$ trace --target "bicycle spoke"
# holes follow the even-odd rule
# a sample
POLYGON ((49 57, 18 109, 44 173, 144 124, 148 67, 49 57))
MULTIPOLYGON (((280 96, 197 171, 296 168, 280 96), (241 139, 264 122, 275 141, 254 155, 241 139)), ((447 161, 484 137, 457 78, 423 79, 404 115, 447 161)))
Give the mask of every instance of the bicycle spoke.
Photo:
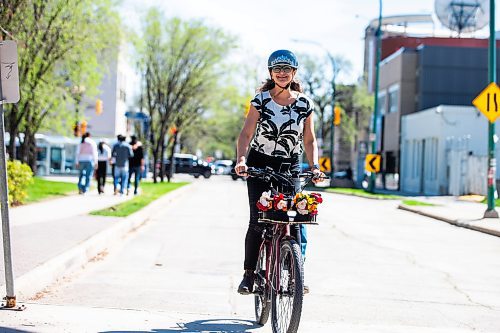
POLYGON ((293 305, 294 293, 294 287, 293 266, 293 259, 290 253, 286 253, 288 254, 283 258, 281 263, 280 278, 280 286, 279 295, 277 299, 278 307, 280 315, 279 318, 279 331, 285 333, 288 329, 290 323, 293 305))

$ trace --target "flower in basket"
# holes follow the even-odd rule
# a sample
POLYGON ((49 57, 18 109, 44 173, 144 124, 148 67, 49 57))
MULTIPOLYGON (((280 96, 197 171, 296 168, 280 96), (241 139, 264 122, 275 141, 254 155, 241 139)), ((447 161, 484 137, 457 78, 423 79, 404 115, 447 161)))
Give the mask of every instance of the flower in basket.
POLYGON ((268 192, 263 192, 256 205, 257 205, 257 208, 262 211, 266 211, 272 208, 273 206, 273 201, 271 197, 271 191, 266 191, 268 192))
POLYGON ((307 199, 302 199, 296 202, 296 209, 299 214, 304 215, 308 214, 309 213, 308 208, 308 204, 307 199))
POLYGON ((302 215, 310 214, 313 215, 317 215, 318 212, 317 209, 318 204, 322 203, 323 199, 319 193, 309 193, 304 191, 300 193, 297 193, 294 199, 294 202, 297 212, 302 215))
POLYGON ((275 210, 287 211, 288 210, 287 203, 284 199, 284 195, 281 193, 274 195, 273 201, 274 205, 273 205, 275 210))

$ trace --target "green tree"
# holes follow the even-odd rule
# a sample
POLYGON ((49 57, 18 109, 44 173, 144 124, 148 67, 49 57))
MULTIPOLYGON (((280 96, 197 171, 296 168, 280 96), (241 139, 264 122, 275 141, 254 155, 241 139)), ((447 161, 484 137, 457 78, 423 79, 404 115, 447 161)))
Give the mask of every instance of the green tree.
POLYGON ((249 94, 241 93, 237 87, 233 86, 229 86, 220 88, 217 98, 213 99, 211 105, 203 118, 199 118, 184 134, 183 139, 183 147, 188 151, 193 151, 200 148, 206 155, 215 156, 216 152, 221 153, 223 159, 234 159, 237 139, 243 125, 245 118, 245 112, 248 107, 251 97, 249 94))
MULTIPOLYGON (((175 146, 178 135, 189 128, 208 108, 212 99, 218 92, 218 77, 224 73, 222 63, 229 52, 234 46, 234 38, 228 35, 220 29, 209 27, 199 20, 191 20, 185 21, 178 18, 166 19, 158 9, 153 8, 149 10, 144 20, 145 24, 142 34, 136 41, 136 45, 141 71, 145 73, 143 98, 146 109, 151 117, 151 142, 154 164, 164 165, 162 162, 167 143, 165 139, 171 126, 175 125, 177 129, 173 144, 175 146)), ((153 172, 153 176, 155 183, 158 177, 156 167, 153 172)), ((159 175, 163 181, 163 171, 159 175)))
POLYGON ((70 114, 78 107, 82 97, 82 90, 73 87, 85 87, 85 95, 90 96, 95 95, 106 66, 106 60, 116 52, 120 38, 120 21, 115 9, 116 3, 112 0, 82 0, 78 1, 58 0, 10 0, 0 2, 0 39, 15 39, 18 43, 19 63, 19 71, 21 98, 20 103, 6 107, 6 126, 11 138, 8 151, 11 158, 18 156, 20 160, 27 162, 34 171, 36 166, 35 133, 42 129, 49 128, 62 131, 68 132, 72 123, 70 114), (20 151, 16 154, 15 137, 20 141, 20 151))

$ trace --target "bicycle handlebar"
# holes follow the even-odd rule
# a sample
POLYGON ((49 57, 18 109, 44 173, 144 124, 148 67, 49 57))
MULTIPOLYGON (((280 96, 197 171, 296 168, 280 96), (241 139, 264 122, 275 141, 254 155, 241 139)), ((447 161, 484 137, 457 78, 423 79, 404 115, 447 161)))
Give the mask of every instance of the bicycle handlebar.
MULTIPOLYGON (((264 168, 266 169, 259 168, 249 167, 246 172, 247 175, 251 177, 260 178, 268 182, 272 178, 282 183, 293 186, 294 182, 294 179, 299 179, 303 178, 305 179, 303 188, 313 179, 316 177, 316 174, 311 171, 307 171, 299 174, 294 177, 290 174, 289 175, 280 173, 275 171, 269 167, 264 168)), ((318 179, 327 180, 330 178, 326 176, 324 177, 318 177, 318 179)))

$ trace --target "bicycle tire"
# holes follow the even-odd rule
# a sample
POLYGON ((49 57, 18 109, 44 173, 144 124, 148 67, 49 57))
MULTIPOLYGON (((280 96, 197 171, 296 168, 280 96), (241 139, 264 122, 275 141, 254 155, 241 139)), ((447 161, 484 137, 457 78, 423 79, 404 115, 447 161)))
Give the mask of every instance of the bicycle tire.
POLYGON ((268 284, 265 279, 266 275, 266 259, 267 259, 265 246, 260 250, 255 273, 255 283, 256 287, 255 302, 255 307, 256 323, 260 325, 265 325, 268 320, 271 308, 271 305, 268 284))
POLYGON ((273 288, 272 297, 272 313, 271 320, 273 333, 297 333, 301 317, 303 298, 303 278, 304 274, 303 269, 303 264, 300 247, 297 242, 293 240, 283 241, 281 245, 279 262, 280 276, 280 291, 273 288), (293 300, 287 302, 285 298, 290 299, 293 295, 293 300))

